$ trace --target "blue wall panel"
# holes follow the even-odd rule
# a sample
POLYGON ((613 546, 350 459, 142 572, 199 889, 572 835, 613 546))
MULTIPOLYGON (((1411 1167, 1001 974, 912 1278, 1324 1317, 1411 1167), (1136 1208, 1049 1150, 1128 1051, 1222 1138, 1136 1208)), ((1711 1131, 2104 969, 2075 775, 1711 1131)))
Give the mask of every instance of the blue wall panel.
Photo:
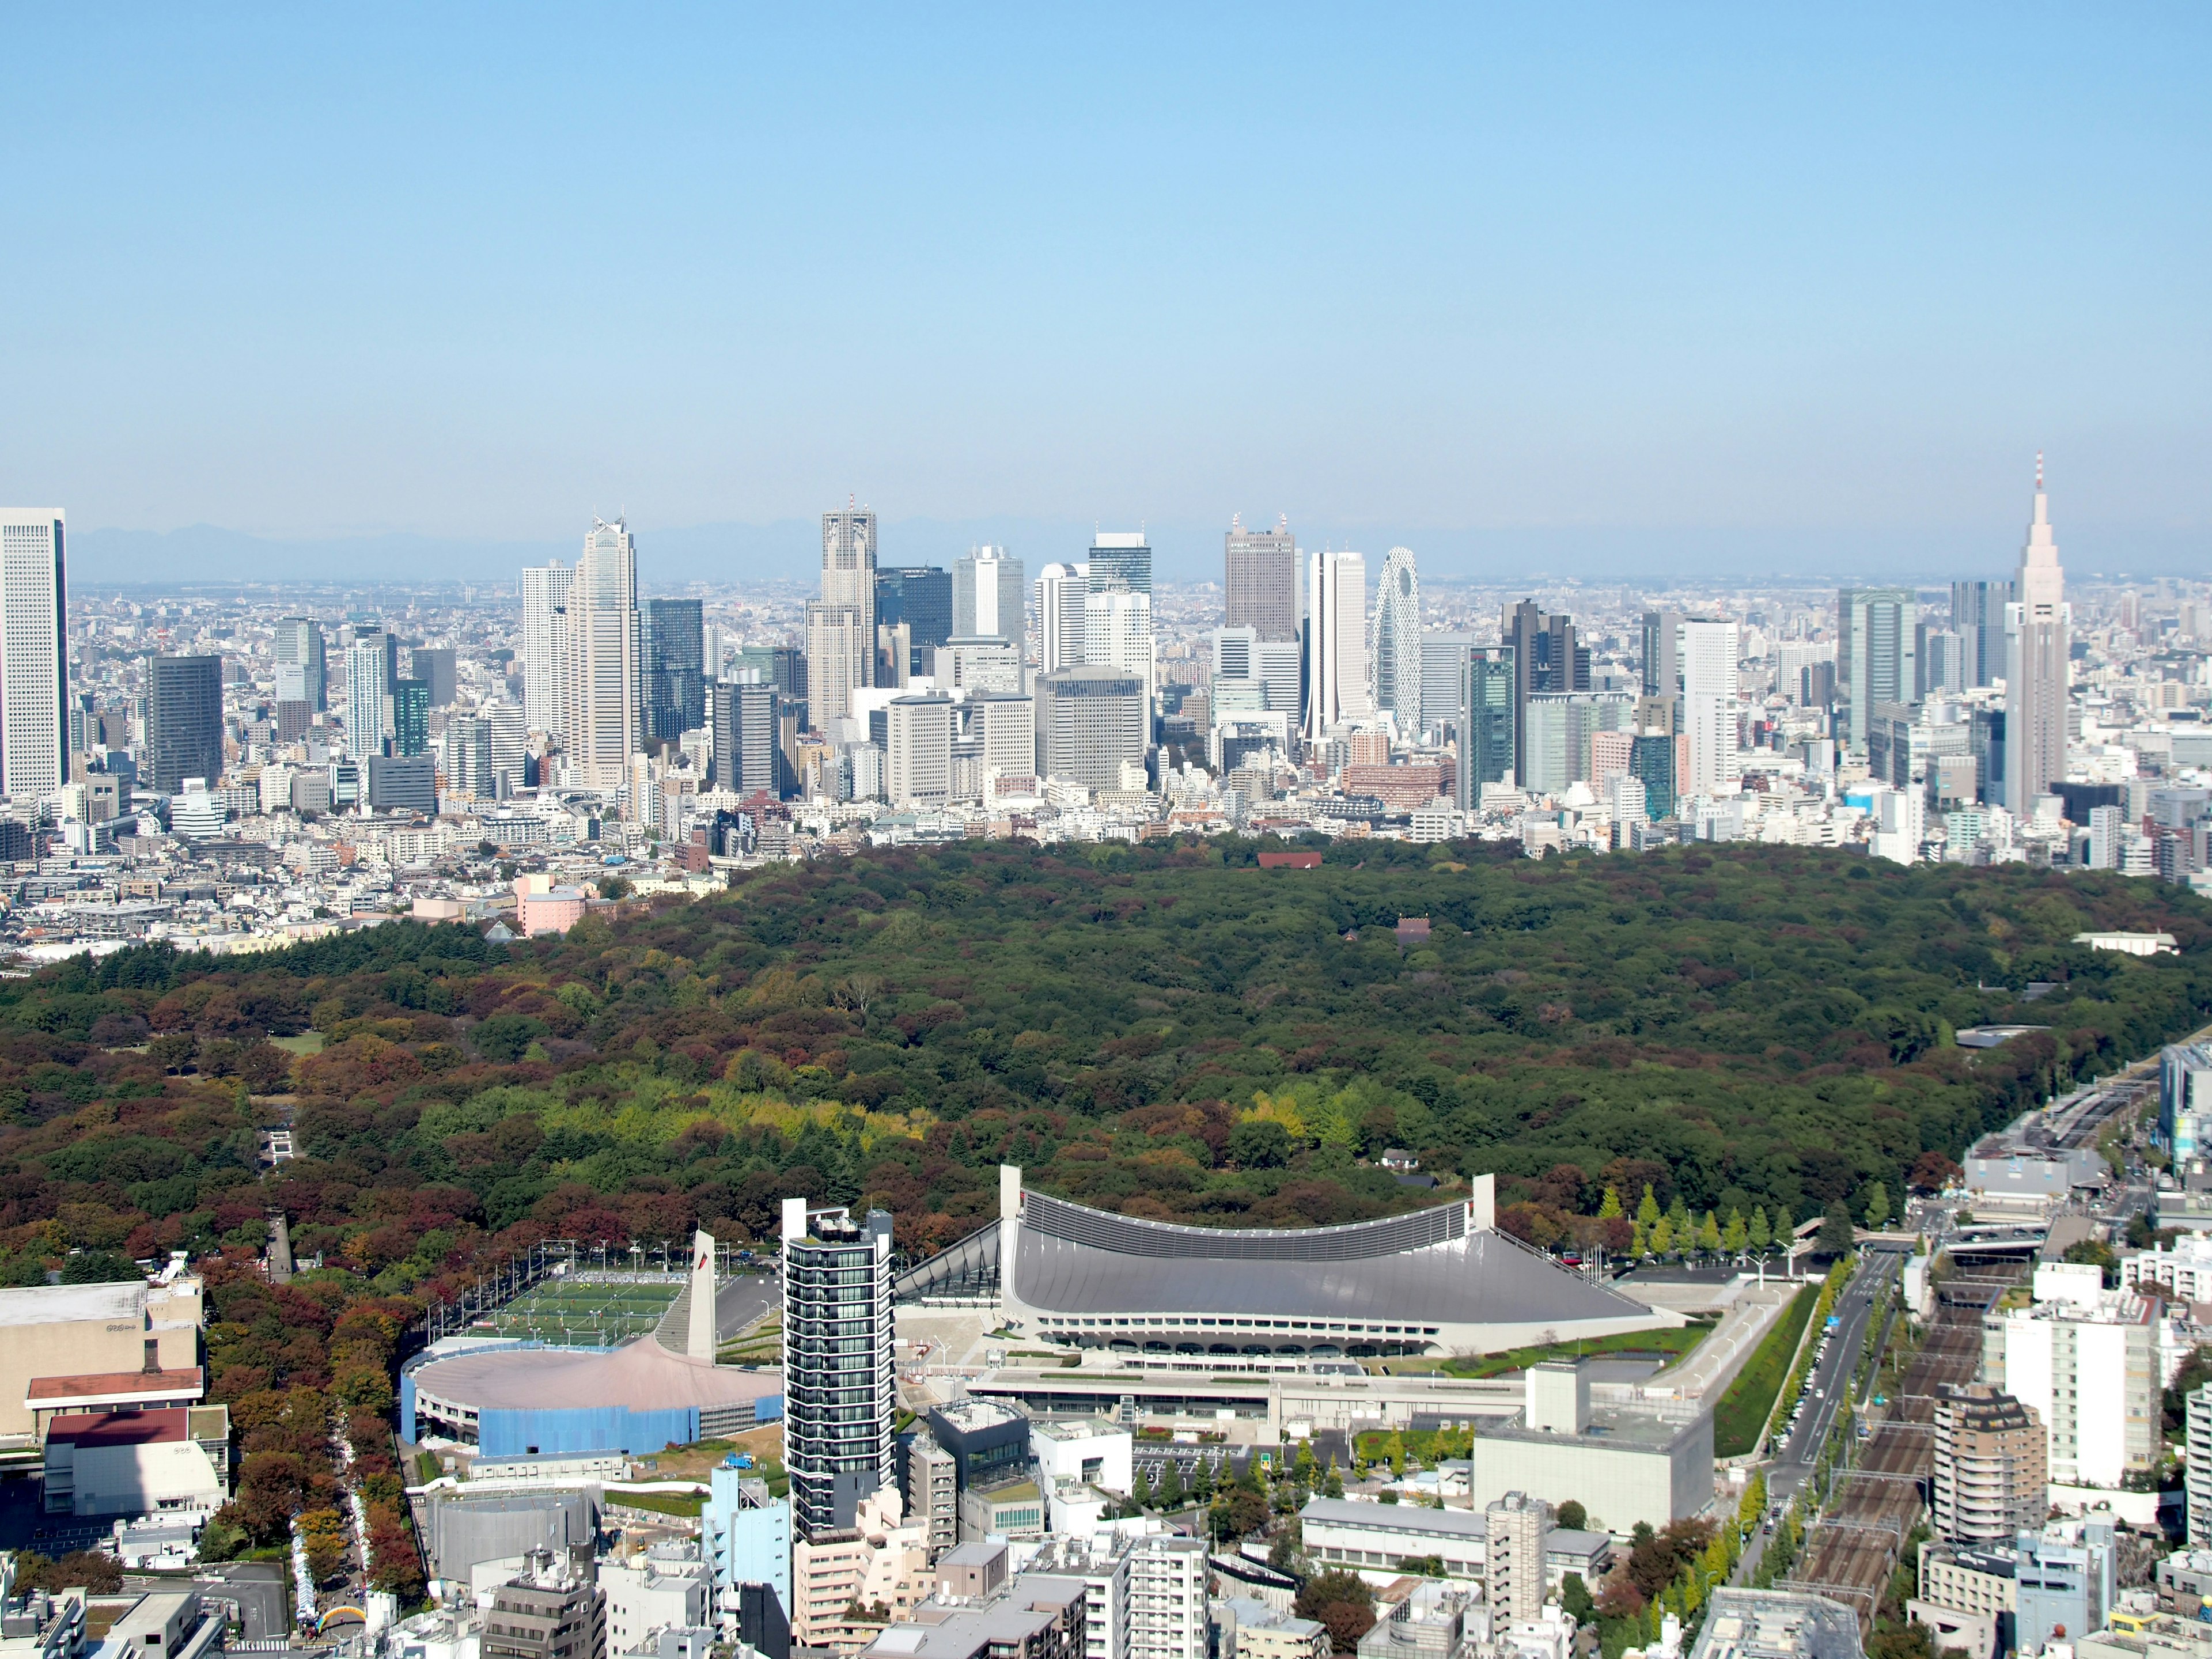
POLYGON ((483 1410, 479 1423, 479 1449, 485 1456, 546 1455, 617 1449, 633 1454, 657 1452, 670 1443, 686 1444, 698 1439, 698 1412, 693 1407, 636 1412, 623 1405, 592 1407, 483 1410))

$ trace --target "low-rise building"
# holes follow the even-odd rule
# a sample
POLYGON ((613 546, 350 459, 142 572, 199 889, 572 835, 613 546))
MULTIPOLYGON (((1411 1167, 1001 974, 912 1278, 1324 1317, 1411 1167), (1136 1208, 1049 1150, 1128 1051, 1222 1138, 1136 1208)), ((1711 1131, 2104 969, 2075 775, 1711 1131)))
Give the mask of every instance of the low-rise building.
POLYGON ((161 1591, 143 1595, 116 1620, 107 1633, 106 1650, 118 1655, 128 1653, 135 1659, 205 1659, 222 1651, 226 1624, 220 1612, 204 1601, 197 1590, 161 1591))
POLYGON ((2123 1288, 2162 1291, 2169 1300, 2195 1304, 2212 1302, 2212 1239, 2191 1231, 2177 1237, 2171 1245, 2124 1254, 2119 1263, 2123 1288))
POLYGON ((56 1415, 189 1406, 204 1395, 198 1346, 204 1307, 200 1279, 179 1271, 179 1255, 163 1281, 0 1289, 0 1453, 21 1448, 33 1462, 45 1425, 56 1415))
POLYGON ((1469 1641, 1489 1632, 1488 1613, 1481 1603, 1468 1590, 1431 1581, 1417 1585, 1412 1594, 1392 1607, 1359 1639, 1357 1650, 1359 1659, 1456 1659, 1469 1641))
POLYGON ((47 1513, 82 1516, 136 1516, 173 1511, 211 1513, 227 1499, 229 1428, 227 1406, 64 1414, 48 1419, 42 1455, 44 1504, 47 1513))
POLYGON ((1995 1621, 2001 1634, 2008 1634, 2017 1603, 2014 1556, 2010 1548, 1966 1547, 1932 1540, 1921 1544, 1918 1561, 1919 1599, 1933 1606, 1995 1621))
POLYGON ((599 1584, 604 1594, 609 1650, 617 1655, 635 1652, 664 1630, 704 1627, 714 1607, 712 1568, 692 1540, 671 1540, 655 1544, 629 1561, 607 1560, 599 1566, 599 1584))
POLYGON ((1471 1452, 1470 1499, 1484 1507, 1516 1491, 1555 1504, 1578 1500, 1608 1528, 1623 1534, 1640 1522, 1659 1529, 1675 1519, 1697 1514, 1712 1500, 1714 1425, 1709 1411, 1591 1405, 1587 1382, 1577 1365, 1538 1365, 1528 1370, 1524 1409, 1510 1418, 1475 1419, 1471 1452))
POLYGON ((959 1502, 960 1536, 967 1541, 995 1537, 1028 1540, 1042 1539, 1047 1531, 1048 1501, 1045 1491, 1035 1479, 1019 1478, 988 1486, 972 1486, 961 1495, 959 1502))
POLYGON ((600 1586, 576 1574, 567 1557, 540 1552, 531 1556, 525 1571, 495 1588, 485 1613, 481 1648, 483 1659, 605 1659, 607 1650, 605 1596, 600 1586))
POLYGON ((17 1558, 12 1553, 0 1554, 0 1654, 6 1659, 79 1659, 87 1642, 86 1591, 81 1586, 64 1590, 58 1595, 41 1589, 18 1593, 15 1582, 17 1558))
POLYGON ((2212 1626, 2195 1619, 2185 1620, 2164 1613, 2138 1616, 2115 1612, 2108 1627, 2086 1634, 2074 1644, 2077 1659, 2212 1659, 2212 1626))
POLYGON ((1331 1659, 1333 1649, 1328 1632, 1318 1621, 1278 1610, 1266 1602, 1247 1598, 1230 1598, 1226 1607, 1234 1636, 1233 1650, 1223 1659, 1331 1659))
POLYGON ((1084 1600, 1080 1581, 1028 1572, 1017 1578, 1000 1593, 975 1604, 927 1601, 872 1638, 863 1651, 872 1659, 1074 1659, 1080 1654, 1084 1600))
POLYGON ((854 1528, 824 1530, 793 1544, 791 1630, 794 1644, 853 1654, 870 1644, 881 1631, 927 1599, 933 1588, 926 1524, 901 1522, 896 1490, 888 1487, 859 1502, 854 1528))
POLYGON ((1857 1613, 1837 1601, 1808 1593, 1723 1586, 1714 1589, 1691 1659, 1863 1659, 1857 1613))
POLYGON ((1133 1437, 1130 1431, 1094 1418, 1035 1420, 1030 1425, 1030 1450, 1040 1478, 1048 1482, 1088 1485, 1126 1498, 1133 1486, 1133 1437))
POLYGON ((1437 1559, 1447 1577, 1472 1580, 1484 1577, 1489 1521, 1482 1511, 1453 1509, 1437 1510, 1361 1500, 1313 1498, 1301 1509, 1301 1534, 1306 1553, 1320 1565, 1352 1571, 1395 1571, 1403 1562, 1437 1559))

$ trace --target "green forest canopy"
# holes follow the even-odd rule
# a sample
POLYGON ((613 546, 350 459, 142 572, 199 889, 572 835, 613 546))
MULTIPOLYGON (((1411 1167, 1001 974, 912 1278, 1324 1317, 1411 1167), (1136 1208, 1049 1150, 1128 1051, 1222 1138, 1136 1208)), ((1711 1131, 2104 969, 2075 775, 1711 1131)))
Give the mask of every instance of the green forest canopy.
POLYGON ((295 1250, 343 1265, 381 1294, 411 1295, 535 1237, 678 1239, 698 1222, 738 1239, 767 1237, 784 1194, 885 1204, 910 1251, 939 1249, 991 1213, 995 1162, 1020 1162, 1040 1188, 1127 1212, 1231 1226, 1338 1223, 1431 1201, 1364 1161, 1387 1144, 1408 1147, 1445 1179, 1495 1170, 1511 1226, 1540 1242, 1592 1234, 1604 1186, 1706 1210, 1780 1206, 1799 1218, 1880 1182, 1899 1191, 1926 1152, 1945 1158, 2059 1086, 2193 1030, 2212 1004, 2204 902, 2163 884, 2005 868, 1899 867, 1842 853, 1734 846, 1540 863, 1487 853, 1342 842, 1319 870, 1259 870, 1249 842, 1041 849, 1004 844, 880 854, 763 871, 730 895, 586 921, 564 939, 488 945, 472 928, 392 924, 258 957, 216 962, 144 946, 0 987, 0 1276, 26 1283, 82 1251, 112 1259, 257 1244, 271 1202, 291 1216, 295 1250), (265 1181, 254 1171, 254 1133, 289 1082, 302 1157, 265 1181), (2148 961, 2069 945, 2086 928, 2166 930, 2184 950, 2148 961), (1956 1026, 2007 1019, 2051 1028, 1986 1052, 1954 1046, 1956 1026), (264 1040, 313 1029, 327 1047, 298 1062, 264 1040), (1399 916, 1428 916, 1430 937, 1400 945, 1399 916))

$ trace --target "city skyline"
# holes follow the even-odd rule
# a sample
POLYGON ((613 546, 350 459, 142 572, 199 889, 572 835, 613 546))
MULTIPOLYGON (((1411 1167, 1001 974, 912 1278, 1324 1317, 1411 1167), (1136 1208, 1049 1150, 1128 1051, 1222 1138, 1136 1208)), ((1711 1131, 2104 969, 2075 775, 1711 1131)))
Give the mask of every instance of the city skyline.
POLYGON ((886 560, 939 560, 969 544, 1005 545, 1031 570, 1076 556, 1083 526, 1145 525, 1166 579, 1202 568, 1224 521, 1289 519, 1309 544, 1417 550, 1430 575, 1788 573, 1874 580, 1941 563, 1969 577, 2007 570, 2018 456, 2047 449, 2064 486, 2077 571, 2152 574, 2194 568, 2212 531, 2207 329, 2193 294, 2206 228, 2185 211, 2207 155, 2201 86, 2212 28, 2201 15, 1658 18, 1621 8, 1580 19, 1371 21, 1275 14, 926 29, 890 13, 848 27, 672 12, 606 40, 568 16, 423 27, 301 18, 274 29, 142 16, 111 30, 64 13, 23 19, 21 48, 42 66, 9 139, 21 213, 40 223, 48 257, 13 271, 0 340, 40 397, 0 411, 0 499, 69 502, 80 571, 230 574, 273 556, 372 574, 542 564, 586 515, 617 516, 702 576, 794 574, 817 503, 854 491, 882 514, 886 560), (606 260, 572 257, 578 210, 621 223, 653 275, 651 306, 628 305, 606 260), (855 233, 880 253, 824 267, 813 249, 855 233), (816 100, 808 69, 835 55, 847 95, 816 100), (473 68, 495 46, 509 70, 487 96, 473 68), (615 131, 576 111, 627 109, 615 131), (2014 118, 2030 84, 2044 118, 2014 118), (572 395, 614 379, 619 400, 572 395))

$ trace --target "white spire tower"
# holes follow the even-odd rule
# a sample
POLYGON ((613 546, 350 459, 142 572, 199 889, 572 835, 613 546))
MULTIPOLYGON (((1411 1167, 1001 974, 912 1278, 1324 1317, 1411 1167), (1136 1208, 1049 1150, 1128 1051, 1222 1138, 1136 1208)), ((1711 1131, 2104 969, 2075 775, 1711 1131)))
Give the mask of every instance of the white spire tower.
POLYGON ((2038 452, 2032 523, 2021 554, 2016 586, 2017 601, 2006 607, 2008 635, 2005 800, 2009 810, 2019 818, 2032 817, 2035 801, 2066 775, 2070 611, 2063 598, 2063 574, 2049 517, 2042 454, 2038 452))

